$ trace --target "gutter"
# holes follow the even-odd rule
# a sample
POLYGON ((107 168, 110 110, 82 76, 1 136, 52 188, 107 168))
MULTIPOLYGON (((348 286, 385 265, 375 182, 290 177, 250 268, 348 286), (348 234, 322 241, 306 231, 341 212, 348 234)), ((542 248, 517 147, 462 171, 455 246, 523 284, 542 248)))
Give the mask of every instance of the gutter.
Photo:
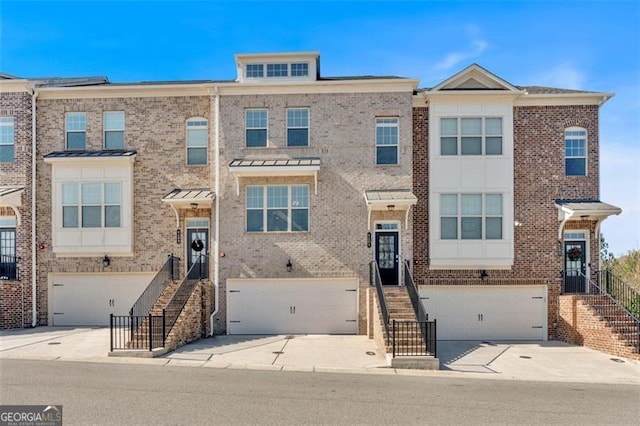
POLYGON ((214 317, 218 313, 219 309, 219 237, 220 212, 219 208, 220 176, 219 151, 220 105, 220 96, 218 86, 214 86, 214 91, 215 95, 214 102, 215 124, 214 133, 214 150, 213 154, 214 160, 214 225, 214 240, 213 255, 214 277, 213 285, 214 287, 214 308, 210 318, 210 336, 214 335, 213 331, 214 317))
POLYGON ((32 290, 31 294, 32 298, 32 322, 31 326, 34 327, 37 325, 37 285, 36 245, 36 102, 38 93, 34 88, 32 95, 32 151, 31 178, 32 182, 31 205, 31 264, 32 271, 31 275, 32 285, 32 290))

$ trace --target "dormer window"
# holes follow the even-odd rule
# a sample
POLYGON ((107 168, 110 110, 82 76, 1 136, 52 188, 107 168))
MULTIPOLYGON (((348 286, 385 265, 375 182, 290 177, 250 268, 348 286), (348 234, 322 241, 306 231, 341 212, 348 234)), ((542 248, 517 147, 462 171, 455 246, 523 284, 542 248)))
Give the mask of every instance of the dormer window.
POLYGON ((246 77, 251 78, 262 78, 264 75, 264 65, 262 64, 247 64, 246 69, 246 77))
POLYGON ((287 77, 288 75, 288 64, 284 63, 277 63, 275 64, 267 64, 267 77, 287 77))
POLYGON ((309 67, 308 63, 292 63, 291 66, 291 76, 295 77, 300 76, 308 76, 309 74, 309 67))
POLYGON ((245 70, 246 78, 275 78, 298 77, 309 77, 309 63, 252 63, 246 65, 245 70))
POLYGON ((237 74, 239 82, 262 83, 269 83, 315 81, 320 77, 319 63, 319 54, 316 52, 298 52, 296 53, 243 54, 236 55, 237 74))

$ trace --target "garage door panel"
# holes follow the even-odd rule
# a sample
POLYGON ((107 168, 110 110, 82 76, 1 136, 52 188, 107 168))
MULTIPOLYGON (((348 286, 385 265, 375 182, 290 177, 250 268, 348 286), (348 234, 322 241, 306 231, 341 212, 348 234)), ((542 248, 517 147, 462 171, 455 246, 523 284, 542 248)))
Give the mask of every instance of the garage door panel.
POLYGON ((231 279, 227 281, 228 307, 228 334, 355 334, 357 330, 357 290, 357 279, 330 279, 288 279, 284 280, 268 279, 231 279))
POLYGON ((154 273, 120 274, 52 274, 52 324, 60 326, 109 326, 109 315, 112 313, 116 315, 128 315, 129 310, 154 276, 154 273))
POLYGON ((546 286, 422 286, 420 290, 420 296, 430 319, 436 319, 438 323, 438 337, 442 340, 546 340, 546 317, 547 313, 546 286))

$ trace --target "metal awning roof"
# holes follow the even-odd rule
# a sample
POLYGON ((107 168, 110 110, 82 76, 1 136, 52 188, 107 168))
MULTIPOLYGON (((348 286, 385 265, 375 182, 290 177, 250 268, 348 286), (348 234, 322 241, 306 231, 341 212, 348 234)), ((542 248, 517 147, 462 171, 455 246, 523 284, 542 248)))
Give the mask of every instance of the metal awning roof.
POLYGON ((162 201, 170 205, 176 215, 177 227, 179 227, 179 218, 178 209, 185 209, 211 208, 215 195, 211 190, 199 188, 191 189, 186 189, 176 188, 163 197, 162 201))
POLYGON ((368 226, 371 227, 371 211, 386 211, 405 210, 405 228, 408 228, 408 218, 411 207, 417 203, 417 198, 410 189, 386 189, 382 190, 365 190, 364 193, 365 200, 368 212, 368 226))
POLYGON ((236 181, 237 196, 240 192, 239 178, 244 177, 260 177, 283 176, 314 176, 315 190, 317 195, 317 174, 320 169, 321 163, 320 158, 313 157, 311 158, 283 158, 261 159, 233 159, 229 165, 229 172, 235 175, 236 181))
POLYGON ((68 150, 66 151, 58 151, 52 152, 43 156, 45 162, 52 163, 52 162, 75 161, 79 159, 89 159, 102 161, 127 159, 132 162, 138 152, 135 150, 100 150, 96 151, 90 150, 68 150))
POLYGON ((558 210, 558 219, 560 223, 558 234, 558 239, 561 240, 564 226, 567 221, 586 220, 593 220, 597 221, 596 230, 597 235, 600 223, 608 217, 614 215, 618 215, 622 212, 621 208, 612 205, 598 200, 556 200, 555 205, 558 210))
POLYGON ((24 187, 18 186, 0 186, 0 206, 6 206, 11 207, 14 212, 16 216, 16 220, 18 227, 21 222, 21 218, 19 210, 16 208, 22 206, 22 194, 24 191, 24 187))

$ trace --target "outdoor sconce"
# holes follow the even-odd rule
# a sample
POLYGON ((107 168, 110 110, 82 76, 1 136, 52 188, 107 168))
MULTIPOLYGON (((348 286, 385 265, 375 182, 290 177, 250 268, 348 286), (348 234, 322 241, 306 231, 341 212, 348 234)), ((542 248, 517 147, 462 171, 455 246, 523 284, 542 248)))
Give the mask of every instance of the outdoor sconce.
POLYGON ((291 272, 292 270, 292 264, 290 259, 289 259, 286 265, 287 272, 291 272))
POLYGON ((108 267, 110 264, 110 259, 106 254, 102 260, 102 263, 103 267, 108 267))
POLYGON ((372 243, 371 236, 371 232, 368 232, 367 235, 367 247, 370 248, 372 243))
POLYGON ((395 205, 387 205, 387 210, 389 211, 393 211, 395 209, 395 205))
POLYGON ((179 244, 181 243, 181 231, 182 230, 178 229, 176 231, 176 243, 179 244))
POLYGON ((198 205, 197 203, 192 203, 190 204, 192 209, 195 210, 197 209, 198 205))
POLYGON ((481 280, 484 281, 488 276, 488 272, 487 274, 486 270, 482 270, 480 276, 481 280))

